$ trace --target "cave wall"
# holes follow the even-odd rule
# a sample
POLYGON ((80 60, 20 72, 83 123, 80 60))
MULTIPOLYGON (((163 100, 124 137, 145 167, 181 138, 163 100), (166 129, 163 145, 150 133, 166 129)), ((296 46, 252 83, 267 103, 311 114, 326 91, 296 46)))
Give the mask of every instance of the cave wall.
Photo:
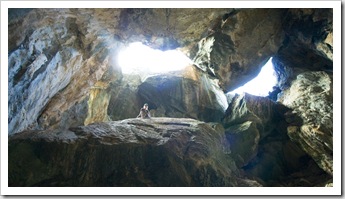
MULTIPOLYGON (((85 100, 88 96, 90 88, 98 81, 108 81, 119 76, 116 71, 116 66, 111 56, 118 45, 112 34, 99 31, 98 27, 107 28, 101 21, 95 20, 103 14, 95 10, 85 10, 80 12, 72 9, 34 9, 22 17, 9 22, 9 63, 8 67, 9 83, 9 135, 30 128, 43 128, 53 126, 63 126, 60 122, 67 119, 63 117, 86 117, 84 108, 80 108, 81 112, 77 112, 74 116, 63 114, 67 112, 74 114, 72 109, 77 110, 75 106, 85 107, 85 100), (106 71, 113 71, 107 77, 106 71), (91 16, 96 17, 90 21, 91 16)), ((116 12, 109 12, 113 18, 116 12)), ((78 118, 78 124, 82 120, 78 118)))
MULTIPOLYGON (((9 87, 9 135, 27 129, 66 128, 71 125, 90 123, 94 121, 100 121, 108 116, 90 116, 93 102, 88 101, 94 100, 93 87, 97 83, 109 91, 107 87, 111 82, 120 82, 122 75, 116 61, 116 55, 128 42, 139 41, 154 48, 167 49, 182 48, 191 58, 195 57, 196 65, 202 67, 198 60, 203 60, 205 56, 210 56, 220 70, 217 76, 218 83, 222 89, 231 85, 235 86, 248 80, 258 72, 260 67, 276 49, 281 37, 281 29, 278 23, 284 10, 268 9, 222 9, 30 9, 14 9, 10 11, 9 28, 9 87), (204 55, 205 47, 196 42, 208 40, 210 34, 215 36, 215 50, 209 55, 204 55), (233 51, 230 55, 234 57, 232 70, 227 71, 229 64, 226 57, 229 50, 233 51), (246 54, 250 54, 254 61, 243 61, 246 54), (245 69, 237 63, 242 63, 252 69, 245 69), (255 55, 257 46, 261 49, 259 54, 255 55), (262 21, 258 27, 254 19, 262 21), (270 34, 262 34, 266 30, 270 34), (235 76, 243 77, 236 80, 235 76), (230 78, 229 73, 235 74, 230 78), (274 19, 271 23, 268 18, 274 19)), ((129 114, 109 117, 125 119, 129 114)), ((193 118, 204 119, 195 116, 193 118)), ((139 103, 144 100, 138 99, 139 103)))
POLYGON ((221 119, 228 105, 226 97, 222 90, 219 88, 217 80, 213 80, 193 66, 190 66, 181 72, 169 73, 163 75, 151 76, 145 79, 145 80, 138 88, 138 94, 144 101, 150 103, 153 110, 153 116, 160 117, 167 116, 167 117, 190 118, 208 122, 220 122, 221 119))
MULTIPOLYGON (((222 122, 228 141, 237 140, 231 147, 235 153, 231 157, 236 161, 236 165, 249 174, 267 180, 273 180, 265 172, 267 168, 274 167, 274 174, 284 175, 288 172, 297 175, 310 169, 308 180, 314 181, 310 176, 322 176, 327 182, 333 174, 333 44, 333 9, 223 9, 9 9, 9 44, 8 48, 9 106, 8 119, 10 135, 26 130, 65 130, 69 128, 99 122, 119 120, 135 117, 143 103, 149 102, 153 115, 160 117, 188 117, 203 121, 222 122), (196 63, 185 71, 148 77, 131 77, 122 74, 117 62, 117 53, 129 43, 139 41, 151 47, 163 50, 181 48, 196 63), (255 76, 263 65, 271 56, 278 78, 278 86, 280 90, 276 104, 266 98, 262 99, 246 95, 233 98, 228 107, 222 103, 225 93, 243 84, 255 76), (273 166, 268 163, 274 161, 280 162, 273 166), (308 164, 307 168, 299 169, 304 164, 308 164), (243 151, 242 145, 249 145, 243 151), (164 84, 173 86, 163 88, 164 84)), ((315 186, 315 182, 306 185, 315 186)), ((287 186, 292 184, 282 183, 287 186)))
POLYGON ((218 24, 213 27, 209 30, 208 35, 199 42, 199 50, 194 60, 197 66, 215 76, 220 80, 220 85, 223 90, 229 92, 243 85, 254 77, 259 73, 260 69, 268 60, 272 56, 276 53, 284 38, 282 23, 287 11, 286 9, 244 9, 233 11, 221 19, 218 24))
MULTIPOLYGON (((8 64, 9 86, 9 135, 27 129, 66 128, 72 124, 64 121, 74 120, 73 125, 80 125, 85 123, 86 118, 92 118, 96 121, 100 121, 99 117, 108 118, 104 116, 88 116, 93 108, 88 106, 95 103, 87 101, 95 99, 91 91, 97 83, 102 84, 103 89, 107 89, 107 85, 113 82, 119 82, 122 76, 116 61, 117 54, 128 42, 140 41, 152 47, 160 49, 168 49, 185 46, 191 44, 199 39, 210 22, 220 15, 225 14, 228 9, 202 9, 203 13, 193 9, 23 9, 11 9, 9 13, 9 60, 8 64)), ((93 119, 87 119, 86 123, 91 123, 93 119)))
POLYGON ((288 131, 290 138, 306 151, 321 168, 330 175, 333 175, 333 55, 333 13, 332 9, 289 9, 283 27, 286 35, 285 40, 273 60, 274 65, 278 75, 278 85, 282 91, 278 96, 278 101, 292 110, 286 114, 286 118, 289 122, 288 131))
POLYGON ((331 156, 321 140, 326 141, 331 141, 327 138, 325 139, 320 137, 314 138, 309 134, 297 132, 293 132, 292 129, 298 129, 295 125, 303 123, 302 119, 295 115, 291 114, 293 109, 281 104, 280 102, 275 102, 266 97, 262 97, 246 94, 235 95, 231 100, 222 122, 225 129, 225 134, 230 146, 231 153, 229 156, 234 159, 239 169, 259 182, 264 186, 324 186, 332 181, 332 177, 327 166, 332 165, 331 156), (319 141, 314 140, 319 138, 319 141))

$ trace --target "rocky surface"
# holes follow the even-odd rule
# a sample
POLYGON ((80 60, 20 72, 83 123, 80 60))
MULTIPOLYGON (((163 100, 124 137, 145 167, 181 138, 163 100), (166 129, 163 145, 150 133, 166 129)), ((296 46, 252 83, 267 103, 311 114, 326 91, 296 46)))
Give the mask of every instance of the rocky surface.
MULTIPOLYGON (((112 121, 121 120, 129 118, 136 118, 139 113, 140 108, 147 102, 143 102, 143 101, 138 94, 138 88, 142 83, 141 77, 136 75, 125 75, 119 84, 115 82, 110 85, 108 89, 108 92, 111 96, 109 100, 109 104, 107 108, 107 114, 112 121)), ((150 111, 152 109, 151 104, 149 106, 150 111)))
MULTIPOLYGON (((115 78, 112 76, 119 76, 111 55, 118 44, 111 34, 100 34, 96 28, 102 24, 95 26, 87 26, 87 13, 77 13, 73 10, 65 9, 32 9, 24 18, 20 18, 9 22, 9 29, 14 34, 9 34, 9 68, 8 72, 9 78, 9 134, 15 133, 30 128, 53 126, 63 126, 60 122, 70 118, 63 118, 64 112, 71 112, 72 109, 76 110, 75 106, 85 107, 85 98, 88 97, 90 88, 95 85, 97 81, 115 78)), ((74 117, 81 116, 85 108, 81 108, 82 112, 78 112, 74 117)))
MULTIPOLYGON (((158 178, 153 172, 157 167, 146 161, 144 157, 161 159, 167 165, 175 165, 161 173, 172 177, 174 185, 216 186, 332 186, 333 160, 333 9, 222 9, 9 9, 8 62, 8 119, 11 150, 11 181, 14 186, 42 186, 62 186, 76 184, 88 186, 95 184, 102 186, 142 186, 174 186, 161 177, 158 185, 158 178), (157 49, 180 49, 195 61, 194 65, 183 71, 141 77, 122 74, 117 62, 117 54, 129 43, 138 41, 157 49), (164 130, 159 121, 146 130, 151 136, 145 137, 143 132, 130 125, 142 127, 145 123, 128 124, 129 120, 110 122, 135 117, 144 102, 149 102, 152 115, 162 117, 188 117, 202 121, 187 120, 192 123, 217 135, 213 137, 205 132, 201 133, 202 143, 197 149, 200 159, 189 157, 191 162, 177 158, 181 151, 178 146, 189 146, 185 139, 192 139, 181 132, 175 140, 156 133, 164 130), (226 99, 225 93, 245 83, 256 75, 262 66, 271 57, 279 81, 272 99, 243 95, 226 99), (219 151, 219 140, 221 132, 219 125, 223 126, 227 144, 231 150, 231 154, 217 156, 218 160, 201 151, 219 151), (119 157, 126 160, 128 153, 134 154, 128 162, 120 163, 121 171, 137 171, 137 176, 118 172, 109 173, 116 165, 109 155, 116 151, 119 157), (169 156, 163 156, 167 146, 176 148, 169 156), (218 122, 216 130, 201 122, 218 122), (121 130, 107 134, 98 135, 109 128, 121 130), (132 135, 141 140, 122 139, 124 134, 132 135), (151 170, 139 171, 135 164, 144 167, 146 163, 151 170), (241 174, 238 179, 229 179, 235 173, 236 167, 241 174), (92 169, 103 167, 108 173, 97 173, 92 169), (115 179, 130 176, 129 180, 122 184, 115 179), (159 140, 167 140, 167 144, 158 145, 159 140), (25 165, 24 161, 32 163, 32 168, 25 165), (215 163, 225 159, 231 163, 215 163), (103 160, 111 163, 111 168, 106 165, 103 160), (135 153, 143 155, 135 159, 135 153), (132 148, 132 143, 140 143, 132 148), (48 154, 41 153, 45 148, 48 154), (124 143, 117 142, 119 137, 124 143), (71 128, 91 124, 85 127, 71 128), (57 156, 50 157, 50 152, 57 156), (22 177, 17 173, 24 172, 22 177), (153 176, 145 176, 145 172, 153 176)), ((190 132, 190 127, 173 123, 166 126, 190 132)))
MULTIPOLYGON (((202 9, 203 13, 193 9, 11 9, 9 15, 9 61, 9 135, 27 129, 67 128, 71 125, 80 125, 94 121, 100 121, 103 116, 84 116, 80 118, 85 112, 92 113, 96 107, 88 107, 95 103, 87 101, 95 98, 94 87, 101 85, 102 89, 107 89, 107 85, 112 82, 118 82, 122 75, 116 61, 118 52, 129 42, 140 41, 152 47, 160 49, 172 49, 185 46, 188 50, 205 32, 210 22, 229 11, 229 9, 202 9), (65 122, 72 119, 74 122, 65 122)), ((102 108, 107 110, 107 106, 102 108)))
POLYGON ((202 73, 194 67, 190 66, 185 69, 184 71, 151 76, 146 78, 142 84, 138 88, 138 93, 144 101, 149 103, 154 110, 153 114, 160 117, 164 116, 171 117, 182 117, 192 118, 208 122, 220 122, 221 119, 228 105, 226 97, 218 85, 218 81, 210 79, 206 74, 202 73))
MULTIPOLYGON (((318 143, 311 142, 307 139, 302 140, 303 134, 298 137, 298 131, 292 137, 290 130, 291 118, 286 117, 292 110, 265 97, 259 97, 247 94, 242 94, 233 97, 222 123, 225 128, 226 137, 230 145, 231 154, 230 155, 235 161, 238 167, 242 169, 250 176, 258 181, 265 186, 323 186, 332 181, 332 176, 321 169, 319 167, 312 158, 314 156, 309 153, 314 149, 307 147, 309 143, 314 146, 318 143), (301 140, 303 146, 296 140, 301 140)), ((315 149, 314 153, 323 154, 321 149, 315 149)))
POLYGON ((151 47, 163 50, 181 48, 189 49, 204 36, 212 25, 218 23, 221 17, 234 10, 231 8, 223 8, 215 9, 211 8, 199 9, 172 9, 168 8, 158 9, 137 9, 122 9, 118 24, 119 31, 117 33, 121 38, 123 40, 131 42, 134 41, 142 41, 142 43, 151 47))
MULTIPOLYGON (((307 60, 311 60, 315 57, 320 56, 326 59, 326 60, 333 61, 333 10, 329 8, 322 9, 289 9, 289 10, 284 21, 284 30, 288 36, 287 36, 286 40, 294 44, 299 49, 298 47, 305 47, 300 49, 303 50, 306 48, 312 51, 309 56, 307 60)), ((333 66, 327 66, 331 68, 333 66)), ((317 62, 314 62, 315 65, 317 62)))
POLYGON ((229 152, 222 125, 214 123, 206 123, 191 119, 157 118, 150 119, 130 119, 116 122, 98 123, 78 127, 62 131, 57 130, 51 131, 28 131, 16 134, 9 139, 9 186, 16 186, 236 186, 248 184, 254 181, 244 178, 237 180, 239 174, 233 160, 227 156, 229 152))
POLYGON ((333 21, 332 19, 333 13, 332 9, 289 9, 285 18, 283 28, 286 33, 285 39, 277 53, 274 57, 272 61, 278 76, 278 84, 281 90, 288 88, 293 80, 296 79, 297 75, 305 71, 322 71, 333 72, 333 21))
POLYGON ((243 9, 243 10, 231 12, 227 17, 220 20, 217 26, 210 30, 208 35, 199 42, 199 50, 194 59, 197 66, 217 77, 220 81, 220 86, 226 91, 231 91, 249 81, 259 73, 260 69, 268 60, 272 56, 276 53, 283 39, 282 19, 285 15, 286 10, 282 9, 243 9))
POLYGON ((287 131, 292 140, 298 143, 315 161, 321 168, 331 175, 333 175, 333 102, 332 75, 328 74, 325 72, 308 72, 298 75, 296 80, 293 81, 290 88, 284 91, 282 95, 280 95, 279 100, 282 103, 293 110, 285 114, 289 124, 287 131))
POLYGON ((234 151, 236 151, 235 154, 241 163, 239 166, 245 166, 253 157, 257 155, 259 142, 263 139, 270 135, 283 119, 283 115, 288 109, 275 103, 267 98, 254 96, 246 93, 239 95, 237 94, 230 103, 222 122, 226 130, 227 137, 234 151))
POLYGON ((278 95, 277 101, 292 109, 284 115, 288 124, 287 131, 290 138, 308 153, 319 166, 321 168, 330 175, 333 175, 333 73, 333 21, 332 19, 333 13, 332 9, 290 9, 287 13, 283 28, 286 33, 286 37, 282 45, 273 59, 274 66, 278 76, 278 86, 281 91, 278 95))
POLYGON ((333 73, 333 13, 332 9, 289 9, 283 26, 286 33, 286 37, 282 45, 273 59, 274 66, 278 76, 278 85, 281 91, 278 95, 278 101, 291 109, 285 116, 288 123, 287 132, 292 141, 298 144, 306 153, 310 155, 319 166, 321 168, 330 175, 333 175, 333 73))

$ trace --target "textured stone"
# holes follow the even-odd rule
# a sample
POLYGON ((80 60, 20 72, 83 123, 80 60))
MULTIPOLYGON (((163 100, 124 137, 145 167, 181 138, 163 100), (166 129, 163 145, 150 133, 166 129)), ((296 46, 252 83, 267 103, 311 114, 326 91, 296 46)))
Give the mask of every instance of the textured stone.
POLYGON ((191 66, 180 72, 175 72, 147 77, 139 87, 138 93, 142 100, 149 103, 152 109, 155 109, 153 114, 160 117, 164 116, 169 117, 187 117, 209 122, 219 122, 223 116, 227 106, 227 100, 225 95, 219 87, 216 80, 209 79, 207 75, 200 72, 195 66, 191 66))
POLYGON ((272 131, 272 129, 278 124, 280 117, 288 109, 285 107, 280 105, 265 97, 261 97, 252 95, 247 93, 237 94, 232 99, 227 110, 222 122, 225 127, 250 121, 257 123, 258 130, 262 132, 262 137, 264 137, 272 131))
POLYGON ((294 114, 302 120, 302 123, 297 123, 290 122, 290 126, 288 128, 288 134, 292 140, 298 143, 315 161, 318 165, 328 173, 332 175, 333 173, 333 100, 332 75, 330 75, 325 72, 306 72, 297 76, 296 80, 293 81, 291 87, 283 91, 278 100, 283 104, 292 109, 292 114, 294 114))
POLYGON ((291 123, 298 124, 303 124, 303 121, 296 119, 299 117, 294 114, 290 115, 291 109, 280 104, 272 101, 267 98, 254 96, 247 94, 235 95, 231 100, 229 107, 223 120, 223 124, 225 128, 225 133, 230 146, 231 153, 230 155, 235 161, 237 166, 242 169, 248 175, 264 186, 325 186, 333 177, 324 171, 314 162, 311 155, 308 155, 299 144, 291 141, 288 135, 289 131, 289 126, 291 123))
POLYGON ((255 123, 252 121, 248 121, 241 124, 231 126, 226 129, 227 140, 228 139, 232 153, 237 164, 240 167, 247 165, 249 161, 253 159, 257 154, 260 135, 255 123))
POLYGON ((222 123, 226 130, 227 139, 229 140, 232 151, 235 151, 234 155, 239 157, 235 157, 240 167, 247 165, 249 161, 257 155, 258 149, 259 141, 270 135, 279 124, 279 120, 283 119, 283 114, 288 109, 283 107, 264 97, 259 97, 244 93, 244 94, 233 97, 231 102, 222 121, 222 123))
MULTIPOLYGON (((115 122, 100 123, 77 127, 69 130, 37 131, 28 131, 16 134, 10 137, 9 144, 9 186, 238 186, 238 172, 234 163, 226 154, 229 153, 223 127, 217 123, 206 123, 191 119, 157 118, 151 119, 131 119, 115 122)), ((261 185, 243 177, 240 184, 244 186, 261 185)))
MULTIPOLYGON (((332 158, 333 147, 332 84, 333 58, 333 9, 243 9, 221 8, 219 9, 9 9, 8 61, 9 93, 9 106, 8 119, 10 135, 31 129, 50 129, 46 131, 33 131, 25 134, 32 137, 54 135, 60 139, 71 140, 75 138, 68 128, 101 121, 118 120, 135 117, 143 103, 148 102, 154 116, 189 117, 206 121, 219 121, 222 117, 228 141, 241 140, 230 144, 232 151, 227 154, 249 179, 239 178, 236 186, 332 186, 333 163, 332 158), (180 49, 196 62, 194 67, 188 67, 185 71, 147 77, 138 77, 122 75, 117 63, 117 55, 128 43, 138 41, 157 49, 180 49), (232 90, 254 77, 270 56, 273 56, 273 63, 278 76, 278 99, 278 103, 248 95, 228 98, 230 105, 224 118, 224 110, 228 107, 224 95, 218 85, 225 91, 232 90), (60 138, 69 135, 68 139, 60 138)), ((38 180, 57 171, 47 171, 45 166, 30 152, 31 146, 24 143, 20 158, 32 162, 41 173, 38 180)), ((91 148, 88 153, 77 156, 82 164, 89 159, 97 159, 91 148)), ((33 178, 28 178, 31 184, 54 186, 57 182, 55 177, 51 177, 52 181, 32 183, 33 178)), ((48 151, 74 151, 57 145, 51 145, 48 151)), ((178 159, 169 159, 166 163, 176 161, 173 165, 183 165, 178 159)), ((223 181, 210 175, 213 182, 223 181)), ((152 185, 144 181, 134 185, 152 185)), ((156 158, 163 154, 156 150, 151 152, 156 153, 156 158)), ((76 178, 66 180, 66 184, 71 184, 76 178)), ((15 164, 23 165, 23 160, 18 159, 15 164)), ((34 153, 44 145, 37 144, 34 153)), ((62 160, 60 165, 70 169, 70 164, 64 165, 62 160)), ((27 173, 33 172, 28 168, 21 167, 27 173)), ((188 182, 181 176, 182 182, 188 182)))
POLYGON ((202 9, 203 13, 198 9, 11 9, 9 23, 9 66, 9 134, 32 128, 63 127, 65 118, 61 117, 75 106, 85 106, 85 100, 92 99, 93 94, 89 92, 98 81, 106 79, 109 83, 115 79, 122 79, 116 61, 118 52, 124 47, 123 43, 140 41, 152 47, 162 49, 171 49, 193 45, 204 33, 211 22, 232 9, 202 9))
POLYGON ((298 45, 309 49, 320 56, 333 62, 333 9, 328 8, 320 9, 296 9, 289 9, 284 22, 284 30, 287 34, 290 41, 298 45))
POLYGON ((84 101, 85 97, 88 96, 89 88, 104 77, 107 71, 113 71, 112 75, 116 74, 116 69, 114 70, 113 58, 109 56, 118 45, 111 34, 103 34, 96 29, 102 24, 95 26, 86 26, 86 20, 90 19, 85 17, 86 13, 74 13, 74 10, 64 9, 32 9, 24 18, 13 21, 9 20, 9 29, 16 27, 15 31, 9 35, 9 43, 11 43, 9 53, 9 134, 15 133, 30 128, 41 128, 44 126, 62 126, 58 122, 62 120, 61 116, 75 105, 84 101), (39 117, 44 124, 41 125, 36 122, 39 117))
POLYGON ((85 125, 96 122, 109 121, 110 121, 107 114, 107 109, 109 102, 110 96, 108 92, 106 92, 104 88, 95 86, 90 92, 90 97, 88 101, 88 117, 86 118, 84 123, 85 125))
POLYGON ((152 9, 130 8, 132 9, 123 9, 120 16, 119 27, 120 31, 118 33, 123 40, 132 41, 139 41, 151 47, 163 50, 174 49, 180 47, 191 48, 190 46, 199 41, 211 26, 215 23, 224 15, 233 10, 232 8, 227 8, 211 9, 207 8, 203 9, 178 9, 174 8, 152 9))
POLYGON ((276 53, 283 39, 281 19, 286 11, 283 9, 243 9, 229 14, 227 18, 220 19, 219 24, 210 31, 208 35, 199 42, 199 50, 194 59, 197 66, 217 77, 220 81, 221 87, 226 91, 230 91, 244 84, 254 77, 259 73, 260 69, 268 60, 272 56, 276 53))
MULTIPOLYGON (((139 113, 140 108, 147 102, 142 102, 138 94, 138 88, 142 82, 141 77, 137 75, 124 75, 120 83, 115 82, 110 85, 108 90, 110 95, 111 95, 108 107, 107 108, 107 113, 109 117, 112 121, 121 120, 129 118, 135 118, 139 113)), ((149 105, 149 109, 151 109, 151 105, 149 105)))
POLYGON ((162 74, 150 75, 124 75, 120 82, 114 82, 108 87, 108 91, 111 96, 108 107, 103 107, 107 112, 109 119, 114 120, 120 120, 128 118, 135 118, 138 114, 140 109, 144 103, 148 103, 151 115, 154 117, 172 117, 181 118, 188 117, 203 121, 220 121, 224 114, 225 110, 228 106, 225 95, 218 86, 216 80, 209 79, 206 74, 201 73, 195 66, 187 66, 184 70, 162 74))

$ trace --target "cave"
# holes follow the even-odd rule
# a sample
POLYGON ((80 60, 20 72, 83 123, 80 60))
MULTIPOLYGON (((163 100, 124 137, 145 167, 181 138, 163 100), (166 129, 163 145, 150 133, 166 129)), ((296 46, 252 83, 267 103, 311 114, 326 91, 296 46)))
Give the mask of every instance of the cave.
POLYGON ((333 187, 333 8, 100 8, 9 8, 8 14, 8 187, 333 187), (141 72, 140 61, 136 73, 128 73, 119 64, 119 55, 131 44, 137 42, 160 51, 178 50, 190 59, 184 67, 175 70, 151 73, 141 72), (228 94, 256 77, 269 59, 271 61, 277 80, 270 93, 265 96, 259 96, 248 93, 228 94), (148 103, 151 115, 149 119, 136 118, 143 103, 148 103))

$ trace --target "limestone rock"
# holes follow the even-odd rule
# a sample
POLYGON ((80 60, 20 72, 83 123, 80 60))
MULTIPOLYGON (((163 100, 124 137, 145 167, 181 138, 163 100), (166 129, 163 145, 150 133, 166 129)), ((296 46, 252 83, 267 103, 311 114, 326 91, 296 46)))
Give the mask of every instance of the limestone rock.
POLYGON ((280 120, 287 109, 264 97, 258 97, 245 93, 234 97, 233 97, 231 102, 222 121, 226 131, 227 138, 229 141, 231 149, 237 157, 235 157, 239 166, 241 167, 246 165, 252 159, 256 156, 258 151, 259 141, 270 135, 279 124, 280 120))
POLYGON ((209 79, 207 75, 198 71, 194 66, 190 66, 183 71, 157 75, 147 77, 139 87, 138 93, 142 100, 150 104, 151 108, 155 110, 154 115, 161 117, 176 117, 181 118, 186 117, 208 122, 219 122, 223 116, 225 111, 228 106, 226 96, 219 87, 216 80, 209 79))
POLYGON ((120 30, 118 34, 125 40, 130 41, 141 41, 145 44, 151 47, 163 50, 174 49, 180 47, 187 47, 189 49, 188 45, 192 45, 199 40, 211 25, 220 17, 234 9, 229 8, 209 9, 210 8, 200 9, 160 8, 156 9, 132 8, 130 9, 123 9, 120 16, 119 27, 120 30))
POLYGON ((243 123, 248 121, 252 121, 257 123, 257 127, 260 132, 262 132, 262 137, 266 137, 279 122, 279 117, 283 114, 288 110, 286 107, 280 105, 269 99, 265 97, 261 97, 252 95, 247 93, 237 94, 232 99, 226 112, 222 122, 225 128, 234 125, 243 123))
MULTIPOLYGON (((93 98, 90 90, 99 81, 107 79, 108 83, 122 78, 116 61, 118 52, 129 42, 140 41, 152 47, 160 49, 173 49, 180 47, 193 46, 199 39, 212 21, 232 9, 203 9, 203 13, 196 9, 11 9, 9 21, 9 64, 9 135, 27 129, 68 128, 70 124, 83 124, 88 116, 83 116, 78 119, 72 119, 78 115, 84 115, 85 109, 75 108, 73 107, 85 107, 85 102, 93 98), (70 117, 66 114, 78 110, 82 111, 70 117), (64 122, 70 119, 75 122, 64 122)), ((86 111, 90 113, 92 108, 86 111)))
POLYGON ((111 97, 107 109, 107 113, 110 120, 120 120, 128 118, 135 118, 138 114, 140 109, 144 103, 148 103, 150 112, 153 117, 171 117, 182 118, 187 117, 203 121, 208 121, 219 122, 225 110, 228 106, 225 95, 218 86, 216 80, 209 79, 206 74, 201 73, 195 66, 187 66, 184 70, 162 74, 150 75, 124 75, 121 81, 112 83, 108 88, 111 97))
MULTIPOLYGON (((114 82, 109 86, 108 91, 111 96, 109 100, 109 104, 107 108, 107 113, 111 121, 121 120, 129 118, 135 118, 139 113, 140 108, 147 102, 142 102, 138 94, 138 88, 142 82, 141 77, 136 75, 124 75, 120 83, 114 82)), ((150 104, 149 109, 152 108, 150 104)))
POLYGON ((279 103, 271 101, 267 98, 254 96, 247 94, 233 96, 223 121, 226 136, 229 143, 231 152, 230 156, 235 160, 237 166, 242 169, 248 176, 265 186, 323 186, 332 180, 332 176, 323 171, 314 161, 311 155, 305 152, 303 148, 297 143, 290 140, 288 133, 291 124, 303 124, 303 121, 298 119, 295 115, 290 115, 291 109, 279 103))
POLYGON ((333 31, 332 9, 289 9, 283 24, 284 30, 286 32, 286 36, 278 52, 274 57, 272 61, 278 76, 278 85, 282 91, 290 86, 292 81, 301 73, 307 71, 322 71, 333 72, 333 43, 332 39, 333 31))
POLYGON ((290 41, 300 46, 304 46, 306 48, 312 50, 316 54, 328 60, 333 61, 333 10, 329 8, 319 9, 297 9, 289 9, 284 22, 284 30, 287 34, 290 41))
MULTIPOLYGON (((10 140, 11 176, 13 185, 38 186, 64 186, 74 184, 89 186, 93 183, 102 186, 125 186, 129 184, 136 186, 171 186, 167 180, 153 176, 147 177, 142 170, 151 174, 157 167, 151 163, 155 159, 163 161, 162 168, 178 168, 172 172, 166 169, 160 175, 168 175, 176 185, 216 186, 332 186, 333 164, 332 80, 333 62, 333 9, 235 9, 231 8, 205 9, 79 9, 9 9, 8 62, 8 113, 9 135, 16 134, 10 140), (188 67, 185 71, 138 78, 123 75, 117 63, 117 54, 129 43, 138 41, 157 49, 180 49, 195 61, 195 66, 188 67), (209 140, 205 132, 201 133, 206 139, 195 147, 184 140, 193 138, 174 131, 157 135, 156 131, 163 131, 167 125, 149 126, 144 123, 127 124, 130 120, 122 122, 93 124, 75 131, 68 128, 92 123, 136 117, 139 109, 145 101, 149 103, 154 116, 187 117, 205 121, 222 122, 230 146, 216 144, 217 136, 209 140), (224 91, 229 91, 245 83, 256 75, 262 66, 271 56, 278 76, 278 103, 262 98, 246 95, 226 99, 224 91), (191 160, 181 161, 176 154, 182 154, 178 146, 187 146, 198 151, 197 157, 207 157, 202 160, 188 156, 191 160), (218 150, 220 146, 225 146, 226 155, 211 157, 200 152, 218 150), (119 156, 120 170, 110 170, 106 163, 116 166, 110 156, 115 153, 119 156), (252 179, 233 178, 234 165, 252 179), (111 140, 122 139, 127 135, 134 136, 123 144, 108 145, 111 140), (128 154, 139 153, 139 160, 127 159, 128 154), (148 127, 145 131, 136 129, 130 125, 148 127), (115 179, 129 177, 122 185, 115 179), (41 154, 43 148, 56 155, 41 154), (147 170, 126 166, 138 164, 147 170), (159 141, 167 139, 167 144, 157 145, 159 141), (107 135, 109 127, 116 129, 107 135), (103 137, 97 134, 101 131, 106 131, 103 137), (174 148, 175 152, 170 152, 166 146, 174 148), (216 161, 229 161, 230 165, 216 161), (105 173, 95 173, 103 168, 105 173), (150 136, 145 138, 146 130, 150 136), (87 153, 83 152, 86 145, 87 153)), ((171 124, 172 127, 190 132, 187 126, 171 124)), ((199 125, 211 125, 193 121, 199 125)))
POLYGON ((283 39, 281 19, 286 11, 282 9, 240 9, 242 10, 229 14, 227 18, 220 19, 219 25, 211 30, 208 35, 199 42, 199 50, 194 59, 197 66, 217 77, 220 81, 221 87, 226 91, 230 91, 244 84, 254 77, 259 73, 260 69, 268 60, 272 56, 276 53, 283 39))
POLYGON ((11 43, 9 51, 9 125, 9 135, 30 128, 38 128, 46 126, 62 126, 58 123, 63 120, 62 116, 75 105, 84 102, 90 87, 103 78, 107 71, 113 71, 112 76, 119 74, 112 67, 116 68, 110 55, 117 46, 118 42, 116 42, 111 34, 102 34, 94 29, 98 26, 86 26, 86 20, 90 19, 85 17, 86 13, 76 13, 72 10, 66 9, 33 9, 23 17, 14 22, 10 20, 9 25, 10 29, 15 26, 15 30, 9 37, 9 43, 11 43), (42 124, 37 123, 38 119, 42 124))
POLYGON ((291 87, 285 90, 279 97, 279 101, 288 107, 292 109, 292 113, 299 117, 303 122, 298 124, 291 122, 288 130, 288 134, 292 140, 298 143, 315 161, 323 170, 332 175, 333 173, 333 100, 332 75, 328 74, 325 72, 306 72, 297 76, 296 80, 293 81, 291 87))
MULTIPOLYGON (((9 186, 238 186, 237 176, 238 172, 234 163, 228 156, 228 150, 223 128, 217 123, 206 123, 191 119, 157 118, 150 119, 130 119, 116 122, 96 123, 67 130, 28 131, 16 134, 9 138, 9 186)), ((251 185, 261 185, 243 177, 240 185, 247 186, 251 185)))
POLYGON ((238 166, 241 167, 245 165, 257 155, 258 150, 258 146, 260 138, 260 134, 256 126, 256 125, 257 124, 252 121, 248 121, 237 125, 230 126, 230 127, 226 129, 226 133, 234 159, 235 159, 238 166))

